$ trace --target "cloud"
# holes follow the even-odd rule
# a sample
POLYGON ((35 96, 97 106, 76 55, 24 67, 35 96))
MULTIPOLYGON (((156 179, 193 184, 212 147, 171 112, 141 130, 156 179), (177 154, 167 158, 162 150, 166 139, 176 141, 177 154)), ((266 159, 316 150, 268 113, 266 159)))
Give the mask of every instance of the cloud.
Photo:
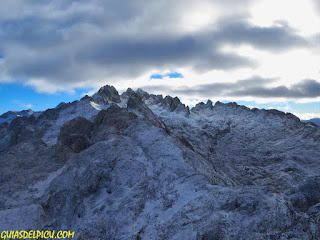
POLYGON ((13 81, 21 79, 28 85, 32 85, 40 91, 52 92, 66 88, 70 89, 83 86, 90 87, 120 81, 128 81, 152 72, 160 72, 166 69, 188 68, 199 74, 213 70, 226 71, 232 71, 236 69, 255 69, 258 63, 254 56, 248 57, 232 52, 223 51, 224 45, 248 45, 264 51, 279 52, 299 47, 308 48, 308 40, 301 37, 288 24, 284 23, 268 27, 260 27, 249 23, 246 9, 251 1, 244 1, 242 5, 234 8, 237 2, 233 0, 223 1, 207 1, 183 0, 171 1, 167 0, 155 1, 100 1, 96 0, 88 1, 81 0, 39 1, 3 0, 0 12, 0 52, 5 57, 0 70, 13 81), (202 22, 201 17, 191 16, 186 13, 196 13, 195 9, 210 9, 207 21, 202 22), (196 23, 197 28, 192 29, 187 28, 191 23, 196 23), (220 10, 210 15, 211 8, 220 10), (185 24, 188 19, 192 22, 185 24))
POLYGON ((320 14, 320 1, 318 0, 313 0, 314 4, 315 5, 317 9, 319 14, 320 14))
POLYGON ((236 45, 247 44, 259 49, 271 51, 284 51, 294 47, 307 47, 309 44, 307 40, 300 36, 296 34, 295 30, 290 27, 287 22, 277 22, 277 24, 273 26, 267 27, 263 27, 255 26, 244 21, 236 21, 233 18, 231 22, 226 21, 226 23, 221 23, 220 30, 216 33, 219 41, 226 43, 230 43, 236 45))
POLYGON ((141 88, 145 90, 154 92, 164 90, 170 93, 181 95, 189 95, 210 96, 217 95, 221 96, 228 92, 239 88, 243 88, 248 85, 251 85, 252 87, 259 86, 260 84, 264 85, 271 82, 275 79, 265 79, 258 76, 253 77, 248 79, 239 80, 234 83, 219 82, 208 84, 204 84, 192 87, 185 87, 176 89, 171 87, 167 85, 161 85, 145 86, 141 88))
POLYGON ((311 40, 312 40, 311 43, 314 49, 312 50, 315 52, 320 53, 320 33, 315 35, 314 35, 311 40))
POLYGON ((305 120, 309 120, 315 118, 320 118, 320 114, 318 113, 292 113, 298 117, 300 118, 298 119, 305 120))
MULTIPOLYGON (((6 34, 0 37, 8 46, 4 49, 6 52, 6 71, 12 78, 39 79, 43 79, 60 84, 67 82, 72 83, 84 82, 90 79, 102 79, 107 77, 114 78, 129 78, 136 77, 152 69, 158 68, 163 68, 190 67, 200 72, 212 69, 231 69, 254 66, 254 61, 233 53, 228 53, 222 52, 217 44, 208 42, 208 35, 202 35, 196 36, 188 35, 150 39, 136 39, 125 37, 120 37, 113 39, 109 39, 104 36, 98 36, 93 39, 86 35, 91 34, 90 25, 84 25, 81 33, 72 34, 73 29, 69 29, 62 33, 53 34, 52 39, 46 31, 37 30, 32 33, 24 34, 25 27, 20 34, 18 29, 10 38, 10 34, 6 34), (69 39, 64 35, 70 35, 69 39)), ((38 23, 35 23, 34 29, 38 29, 38 23)))
POLYGON ((289 87, 284 86, 270 87, 272 88, 262 87, 258 86, 245 89, 236 90, 231 93, 234 96, 251 96, 255 97, 274 98, 313 98, 320 97, 320 82, 310 79, 304 80, 300 82, 289 87))
POLYGON ((205 84, 192 87, 179 88, 177 89, 166 85, 146 86, 142 88, 145 90, 155 92, 163 90, 173 95, 192 96, 197 96, 210 97, 214 96, 225 97, 230 97, 234 98, 247 96, 259 98, 287 98, 292 99, 315 98, 320 97, 320 82, 312 79, 307 79, 300 82, 289 87, 283 86, 279 86, 273 87, 267 86, 276 81, 276 79, 269 79, 256 76, 251 78, 247 79, 240 80, 233 83, 228 83, 220 82, 209 84, 205 84))
POLYGON ((29 103, 25 103, 19 100, 12 100, 12 102, 21 108, 22 108, 26 109, 24 108, 30 109, 35 107, 33 105, 29 103))

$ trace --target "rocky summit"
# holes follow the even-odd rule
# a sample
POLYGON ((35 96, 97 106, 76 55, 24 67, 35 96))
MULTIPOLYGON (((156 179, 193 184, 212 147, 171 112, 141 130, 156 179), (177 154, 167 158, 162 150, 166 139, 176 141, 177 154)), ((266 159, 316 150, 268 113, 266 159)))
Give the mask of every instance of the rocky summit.
POLYGON ((0 129, 0 231, 17 230, 69 230, 75 232, 74 239, 149 240, 173 239, 177 240, 252 239, 320 239, 320 128, 312 123, 303 123, 294 115, 274 110, 252 109, 233 103, 199 103, 190 110, 176 97, 149 94, 140 89, 136 91, 129 89, 120 95, 113 86, 105 86, 92 96, 85 96, 81 100, 70 103, 61 103, 56 108, 35 114, 29 111, 22 115, 11 112, 1 118, 0 129))

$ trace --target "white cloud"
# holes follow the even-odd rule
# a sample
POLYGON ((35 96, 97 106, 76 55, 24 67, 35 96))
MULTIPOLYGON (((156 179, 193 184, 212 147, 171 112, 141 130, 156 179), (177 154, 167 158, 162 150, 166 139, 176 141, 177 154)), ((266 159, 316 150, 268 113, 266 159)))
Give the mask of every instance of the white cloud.
POLYGON ((32 108, 35 107, 31 104, 24 105, 28 108, 32 108))
POLYGON ((30 103, 25 103, 19 100, 13 100, 11 101, 19 107, 24 109, 26 108, 30 109, 35 107, 30 103))
POLYGON ((54 83, 51 83, 44 79, 31 79, 26 82, 25 83, 26 86, 30 86, 34 88, 37 92, 42 93, 54 94, 55 93, 59 91, 62 91, 70 94, 74 94, 75 92, 73 88, 73 86, 60 86, 54 83))
POLYGON ((320 118, 320 113, 292 113, 298 117, 302 120, 308 120, 314 118, 320 118))
POLYGON ((83 97, 87 95, 87 96, 91 96, 96 93, 99 89, 97 87, 96 89, 88 91, 89 92, 83 92, 81 95, 81 97, 83 97))
POLYGON ((275 21, 282 20, 286 21, 292 26, 298 30, 301 34, 306 35, 311 35, 319 32, 320 20, 319 16, 317 14, 316 10, 313 6, 312 0, 261 0, 255 1, 250 10, 251 18, 251 22, 258 25, 263 26, 271 26, 275 21))

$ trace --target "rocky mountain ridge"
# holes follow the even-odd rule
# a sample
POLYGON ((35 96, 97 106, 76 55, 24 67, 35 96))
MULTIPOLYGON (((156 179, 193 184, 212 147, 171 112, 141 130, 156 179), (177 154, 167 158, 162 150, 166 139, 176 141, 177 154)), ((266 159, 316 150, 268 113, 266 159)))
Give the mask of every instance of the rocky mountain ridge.
POLYGON ((0 123, 4 123, 5 122, 9 123, 10 122, 17 117, 26 117, 34 115, 35 116, 37 116, 41 113, 39 112, 35 112, 30 109, 26 110, 18 111, 9 111, 1 115, 0 116, 0 123))
POLYGON ((320 118, 313 118, 308 120, 303 120, 301 121, 306 123, 308 122, 311 122, 319 126, 320 126, 320 118))
POLYGON ((200 103, 190 110, 176 97, 149 94, 140 89, 134 91, 130 88, 120 95, 113 86, 105 86, 91 97, 85 96, 79 101, 63 104, 43 112, 38 116, 20 117, 0 124, 0 230, 29 229, 75 230, 77 239, 315 239, 320 238, 320 130, 315 124, 302 122, 293 115, 274 110, 251 109, 232 103, 200 103))

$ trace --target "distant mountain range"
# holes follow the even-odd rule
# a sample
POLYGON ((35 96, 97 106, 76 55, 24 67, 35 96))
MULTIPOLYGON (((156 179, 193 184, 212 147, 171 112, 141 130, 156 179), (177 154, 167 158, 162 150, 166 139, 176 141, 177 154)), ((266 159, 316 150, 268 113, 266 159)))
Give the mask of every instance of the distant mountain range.
MULTIPOLYGON (((14 118, 19 117, 27 117, 33 115, 33 116, 37 116, 41 114, 42 113, 41 111, 35 112, 30 109, 26 110, 18 111, 9 111, 1 115, 0 116, 0 123, 7 122, 11 122, 14 118)), ((312 122, 319 126, 320 126, 320 118, 311 118, 313 119, 305 120, 300 120, 305 123, 310 122, 312 122)), ((60 103, 57 107, 61 106, 59 105, 63 105, 66 103, 60 103)))
POLYGON ((0 116, 0 123, 7 122, 11 122, 14 118, 19 117, 28 117, 32 115, 36 116, 40 114, 42 112, 35 112, 30 109, 26 110, 20 111, 9 111, 1 115, 0 116))
POLYGON ((319 126, 320 126, 320 118, 312 118, 314 119, 306 120, 302 120, 302 122, 312 122, 319 126))

